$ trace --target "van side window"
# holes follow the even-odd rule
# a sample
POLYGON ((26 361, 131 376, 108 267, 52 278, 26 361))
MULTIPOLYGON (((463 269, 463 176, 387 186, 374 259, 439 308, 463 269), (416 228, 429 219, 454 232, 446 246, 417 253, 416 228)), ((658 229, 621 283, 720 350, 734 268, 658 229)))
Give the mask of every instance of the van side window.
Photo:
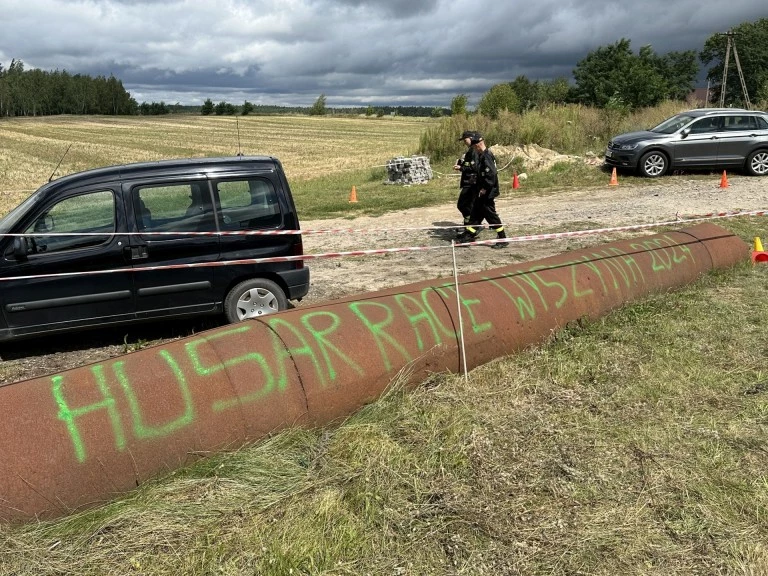
POLYGON ((76 236, 39 236, 26 238, 30 253, 50 253, 96 246, 108 242, 116 230, 115 203, 113 191, 107 190, 78 195, 67 198, 55 204, 40 214, 33 223, 25 230, 25 234, 66 233, 85 233, 90 235, 76 236))
POLYGON ((133 189, 132 195, 138 230, 142 232, 216 232, 216 227, 209 189, 207 182, 197 182, 160 186, 142 186, 133 189))
POLYGON ((245 180, 219 181, 216 185, 221 209, 222 230, 277 228, 281 226, 283 220, 277 195, 271 181, 260 178, 253 178, 245 180))

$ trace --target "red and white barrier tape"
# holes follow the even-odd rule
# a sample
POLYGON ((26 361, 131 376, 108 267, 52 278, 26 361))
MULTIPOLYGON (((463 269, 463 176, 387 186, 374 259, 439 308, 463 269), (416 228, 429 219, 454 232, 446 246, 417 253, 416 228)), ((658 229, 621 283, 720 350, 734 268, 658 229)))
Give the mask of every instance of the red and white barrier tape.
MULTIPOLYGON (((231 265, 254 264, 346 257, 378 255, 396 253, 450 249, 453 245, 440 245, 434 246, 402 247, 299 255, 196 263, 122 268, 106 270, 6 277, 0 278, 0 282, 4 281, 43 278, 50 278, 126 272, 134 272, 226 266, 231 265)), ((566 238, 623 231, 627 231, 678 225, 680 221, 673 221, 631 225, 616 227, 529 235, 454 244, 457 248, 501 243, 513 243, 566 238)), ((768 212, 767 210, 746 212, 729 213, 713 216, 706 216, 687 219, 686 222, 716 219, 737 216, 765 216, 768 212)), ((416 229, 433 229, 433 227, 416 229)))
MULTIPOLYGON (((191 231, 97 232, 80 233, 76 232, 26 233, 10 233, 0 234, 0 237, 60 237, 83 236, 111 236, 115 235, 128 236, 236 236, 313 235, 347 233, 378 233, 424 231, 465 228, 463 224, 454 225, 414 227, 374 228, 345 228, 294 230, 252 230, 207 232, 191 231)), ((689 221, 718 219, 742 216, 763 216, 768 215, 768 208, 763 210, 712 213, 700 215, 675 215, 676 221, 637 225, 642 227, 665 226, 675 224, 682 220, 689 221)), ((629 226, 625 227, 600 229, 600 233, 607 231, 629 230, 636 227, 629 226)), ((475 225, 476 228, 490 228, 488 224, 475 225)), ((500 226, 510 226, 503 222, 500 226)))

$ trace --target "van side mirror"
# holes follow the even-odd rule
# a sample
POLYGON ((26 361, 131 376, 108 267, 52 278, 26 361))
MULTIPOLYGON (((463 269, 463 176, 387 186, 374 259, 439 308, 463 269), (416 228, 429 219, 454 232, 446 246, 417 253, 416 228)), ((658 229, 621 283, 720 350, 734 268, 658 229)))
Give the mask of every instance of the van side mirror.
POLYGON ((689 135, 691 131, 690 127, 686 128, 681 131, 681 137, 684 139, 689 135))
POLYGON ((27 244, 26 238, 22 237, 15 237, 13 241, 13 255, 17 261, 26 261, 28 257, 28 253, 27 244))

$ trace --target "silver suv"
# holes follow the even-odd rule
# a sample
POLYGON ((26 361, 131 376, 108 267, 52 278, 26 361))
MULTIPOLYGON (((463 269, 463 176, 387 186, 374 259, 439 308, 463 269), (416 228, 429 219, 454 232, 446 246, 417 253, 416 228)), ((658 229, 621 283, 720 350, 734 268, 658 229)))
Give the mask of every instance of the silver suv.
POLYGON ((768 113, 729 108, 725 109, 708 108, 691 110, 675 115, 650 130, 627 133, 615 137, 609 142, 605 152, 605 163, 610 166, 634 170, 647 177, 659 177, 671 170, 688 169, 743 169, 751 175, 760 176, 768 175, 768 113))

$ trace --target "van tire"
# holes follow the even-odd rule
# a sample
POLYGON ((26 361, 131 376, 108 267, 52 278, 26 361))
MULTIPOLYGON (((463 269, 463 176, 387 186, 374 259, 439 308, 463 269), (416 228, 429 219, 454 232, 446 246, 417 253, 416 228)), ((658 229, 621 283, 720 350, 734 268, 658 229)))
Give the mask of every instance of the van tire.
POLYGON ((227 295, 224 302, 224 312, 229 323, 237 323, 245 320, 270 314, 287 309, 288 303, 286 296, 282 289, 273 281, 261 278, 253 278, 237 284, 227 295))

